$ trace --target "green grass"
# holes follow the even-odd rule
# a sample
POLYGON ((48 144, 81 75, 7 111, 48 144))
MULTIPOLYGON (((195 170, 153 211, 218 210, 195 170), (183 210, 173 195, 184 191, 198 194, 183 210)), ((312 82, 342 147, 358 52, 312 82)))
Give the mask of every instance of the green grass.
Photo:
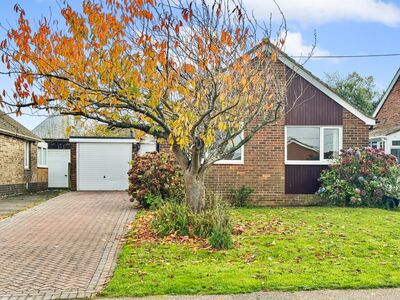
POLYGON ((244 224, 246 228, 244 234, 234 237, 236 247, 227 251, 212 252, 192 249, 188 245, 158 244, 151 242, 144 243, 139 246, 128 242, 123 248, 113 277, 102 293, 106 297, 172 294, 220 294, 243 293, 267 290, 293 290, 363 288, 386 287, 400 286, 400 212, 377 209, 312 207, 314 208, 258 209, 247 209, 233 210, 234 222, 244 224))

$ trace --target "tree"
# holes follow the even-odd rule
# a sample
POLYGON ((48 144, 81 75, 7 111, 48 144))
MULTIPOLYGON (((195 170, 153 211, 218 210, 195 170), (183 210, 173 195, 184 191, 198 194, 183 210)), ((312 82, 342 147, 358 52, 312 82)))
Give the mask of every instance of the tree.
POLYGON ((373 76, 369 76, 363 77, 356 72, 352 72, 345 77, 342 76, 337 73, 326 73, 325 75, 327 84, 334 90, 342 97, 347 100, 368 115, 372 114, 379 100, 383 93, 376 90, 375 80, 373 76))
POLYGON ((14 7, 19 16, 18 25, 8 31, 7 38, 1 42, 2 60, 7 68, 6 74, 15 78, 15 90, 11 93, 3 92, 2 101, 4 105, 16 107, 16 113, 21 115, 21 108, 28 107, 58 111, 62 114, 78 115, 105 123, 111 128, 131 128, 138 131, 136 136, 149 134, 169 144, 184 174, 186 200, 194 212, 203 210, 205 195, 204 175, 211 164, 230 155, 251 139, 257 131, 274 122, 279 116, 285 103, 285 87, 282 76, 276 69, 279 48, 284 44, 285 30, 284 18, 278 30, 277 42, 271 43, 271 26, 264 26, 248 15, 239 0, 194 1, 178 0, 108 0, 104 1, 84 0, 81 13, 66 4, 60 11, 65 23, 63 27, 44 18, 34 26, 30 24, 23 9, 19 6, 14 7), (233 140, 239 136, 244 136, 236 145, 233 140))

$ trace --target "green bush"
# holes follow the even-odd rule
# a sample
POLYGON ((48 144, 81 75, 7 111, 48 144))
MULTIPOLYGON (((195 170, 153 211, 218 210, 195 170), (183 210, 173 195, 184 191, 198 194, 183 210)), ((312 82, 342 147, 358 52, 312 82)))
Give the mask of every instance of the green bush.
POLYGON ((215 199, 215 197, 209 197, 207 205, 203 212, 196 214, 191 211, 187 204, 172 200, 164 202, 155 212, 154 218, 151 223, 151 227, 160 237, 175 233, 182 236, 200 237, 208 239, 210 245, 215 248, 224 249, 231 247, 232 243, 231 233, 232 229, 230 217, 230 211, 228 205, 220 199, 215 199))
POLYGON ((374 149, 370 147, 353 149, 343 150, 342 151, 337 162, 329 167, 329 169, 322 172, 320 179, 321 187, 318 192, 322 197, 328 200, 330 204, 346 206, 386 207, 384 196, 389 195, 394 192, 393 184, 389 184, 389 180, 394 181, 398 180, 399 173, 396 159, 393 155, 384 153, 382 149, 374 149))
POLYGON ((235 207, 245 207, 249 206, 249 199, 251 195, 254 191, 254 189, 245 187, 246 186, 243 186, 239 189, 231 189, 230 192, 230 203, 235 207))
MULTIPOLYGON (((183 176, 181 170, 175 161, 174 157, 170 154, 166 153, 151 152, 142 156, 136 155, 131 163, 132 166, 128 173, 129 183, 128 193, 130 194, 132 201, 137 200, 143 208, 148 208, 157 202, 161 199, 163 200, 171 198, 183 198, 183 176)), ((158 204, 152 206, 157 206, 158 204)))
POLYGON ((152 222, 151 226, 160 237, 165 236, 172 233, 176 233, 182 236, 186 236, 190 235, 190 219, 192 218, 190 208, 185 204, 173 200, 164 202, 155 212, 154 218, 152 222))

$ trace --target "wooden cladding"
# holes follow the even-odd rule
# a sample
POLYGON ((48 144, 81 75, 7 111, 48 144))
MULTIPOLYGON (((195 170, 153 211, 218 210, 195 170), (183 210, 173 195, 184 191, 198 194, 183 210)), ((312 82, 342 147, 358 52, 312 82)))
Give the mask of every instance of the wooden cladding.
POLYGON ((285 194, 314 194, 318 190, 320 185, 318 181, 320 175, 323 170, 327 169, 328 166, 324 165, 285 165, 285 194))
POLYGON ((302 77, 291 70, 287 68, 286 70, 287 82, 287 101, 285 121, 285 125, 343 125, 343 108, 338 104, 302 77))

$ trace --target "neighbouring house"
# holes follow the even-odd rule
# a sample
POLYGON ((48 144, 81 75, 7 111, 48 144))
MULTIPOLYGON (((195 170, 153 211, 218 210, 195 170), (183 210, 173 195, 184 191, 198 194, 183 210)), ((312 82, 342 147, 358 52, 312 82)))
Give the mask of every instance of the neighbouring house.
MULTIPOLYGON (((74 190, 123 190, 128 188, 127 172, 129 168, 129 163, 132 159, 132 154, 136 152, 140 154, 157 150, 157 144, 153 138, 147 137, 138 142, 133 138, 130 130, 121 130, 112 133, 108 132, 108 136, 94 136, 104 132, 96 130, 98 123, 91 120, 78 119, 72 116, 54 114, 49 116, 32 131, 48 143, 48 160, 49 188, 70 188, 74 190)), ((105 129, 104 125, 101 130, 105 129)))
POLYGON ((2 111, 0 111, 0 196, 43 190, 47 189, 48 185, 47 152, 47 144, 41 138, 36 135, 2 111))
POLYGON ((375 148, 380 148, 384 149, 386 153, 390 153, 396 156, 399 162, 400 160, 400 67, 388 87, 377 107, 373 115, 376 119, 376 125, 370 132, 370 145, 375 148))
MULTIPOLYGON (((322 170, 326 169, 342 148, 368 146, 369 128, 375 124, 375 120, 366 115, 339 96, 320 80, 282 52, 274 72, 281 80, 281 90, 286 93, 287 103, 286 110, 278 121, 260 131, 246 144, 230 157, 215 163, 208 172, 205 183, 209 189, 226 197, 230 194, 232 189, 237 189, 243 186, 255 189, 251 200, 258 205, 299 205, 315 203, 319 199, 315 194, 319 187, 318 179, 322 170)), ((127 139, 103 140, 92 138, 70 138, 73 188, 79 190, 106 190, 113 186, 113 177, 126 183, 114 185, 115 189, 122 189, 127 186, 126 171, 128 167, 127 161, 130 156, 130 145, 136 141, 127 139)), ((166 144, 161 143, 161 150, 170 149, 166 144)))

